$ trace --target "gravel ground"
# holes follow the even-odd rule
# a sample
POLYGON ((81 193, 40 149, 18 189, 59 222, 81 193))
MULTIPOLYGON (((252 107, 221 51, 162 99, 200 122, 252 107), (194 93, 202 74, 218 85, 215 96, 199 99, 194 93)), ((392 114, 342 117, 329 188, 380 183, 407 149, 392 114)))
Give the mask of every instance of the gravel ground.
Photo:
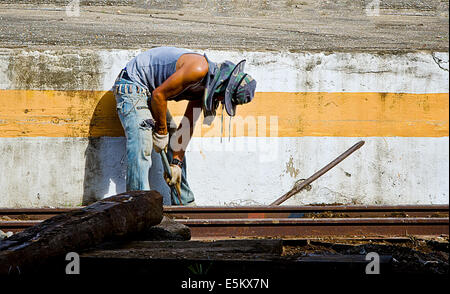
POLYGON ((352 1, 346 0, 328 1, 298 0, 255 0, 213 1, 197 0, 193 1, 171 0, 167 1, 145 0, 126 1, 122 0, 81 1, 80 16, 70 16, 76 12, 66 13, 67 0, 4 0, 0 5, 0 48, 33 48, 40 49, 75 48, 136 49, 167 45, 203 49, 226 49, 263 51, 269 50, 312 51, 379 51, 398 52, 423 50, 448 51, 449 38, 448 1, 432 0, 425 1, 411 0, 382 0, 378 16, 373 15, 377 10, 369 9, 371 1, 367 0, 352 1))

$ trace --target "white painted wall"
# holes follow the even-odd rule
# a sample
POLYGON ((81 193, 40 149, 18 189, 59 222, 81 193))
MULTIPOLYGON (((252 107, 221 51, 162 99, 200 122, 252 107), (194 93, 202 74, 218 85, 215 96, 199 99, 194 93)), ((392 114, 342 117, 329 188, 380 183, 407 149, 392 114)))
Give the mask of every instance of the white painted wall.
MULTIPOLYGON (((366 141, 364 146, 314 183, 310 191, 305 190, 285 203, 296 205, 317 203, 374 204, 437 204, 448 203, 449 195, 449 138, 378 138, 306 137, 301 138, 275 138, 268 142, 266 138, 231 138, 219 143, 220 138, 195 138, 187 152, 189 181, 198 205, 257 205, 268 204, 289 190, 298 179, 307 178, 361 139, 366 141)), ((6 191, 0 198, 0 207, 26 207, 47 205, 59 207, 81 204, 83 194, 95 194, 99 199, 125 191, 126 158, 125 153, 125 140, 121 138, 101 138, 99 152, 102 173, 86 174, 86 165, 93 164, 85 154, 89 139, 81 138, 0 138, 0 159, 3 164, 0 170, 0 187, 6 191), (91 186, 89 181, 94 181, 95 185, 91 186)), ((165 195, 164 203, 169 204, 168 188, 161 181, 162 169, 158 154, 153 154, 152 158, 156 168, 150 173, 150 181, 155 189, 165 195)))
MULTIPOLYGON (((297 179, 308 177, 348 148, 361 139, 366 141, 366 145, 312 185, 312 191, 303 191, 285 204, 333 203, 380 204, 426 204, 449 203, 449 144, 448 137, 438 138, 382 138, 378 137, 360 138, 324 137, 271 138, 270 144, 263 144, 266 138, 228 138, 221 144, 219 138, 194 138, 187 153, 188 165, 188 177, 198 205, 237 205, 268 204, 290 189, 297 179), (239 144, 258 148, 232 151, 239 144)), ((227 59, 234 62, 247 58, 247 71, 257 79, 259 92, 279 91, 288 92, 387 92, 410 93, 448 93, 448 53, 429 53, 421 52, 402 55, 376 55, 364 53, 276 53, 207 51, 209 58, 215 61, 227 59), (439 65, 434 57, 439 57, 439 65)), ((92 153, 87 155, 91 143, 85 138, 58 138, 35 137, 31 138, 0 138, 0 207, 61 206, 79 205, 87 193, 100 198, 125 191, 125 138, 102 138, 92 153), (90 156, 97 156, 101 166, 90 167, 90 156), (102 172, 88 173, 94 169, 102 172)), ((107 51, 90 51, 83 54, 97 54, 101 61, 98 90, 106 90, 111 87, 118 72, 138 51, 111 50, 107 51)), ((7 72, 12 50, 0 50, 0 89, 17 89, 7 72)), ((151 184, 165 195, 165 203, 168 204, 167 187, 160 180, 163 174, 155 153, 154 160, 159 166, 151 171, 151 184)))
POLYGON ((315 182, 309 192, 305 190, 289 200, 284 204, 301 205, 316 203, 378 204, 427 204, 448 203, 449 182, 448 138, 381 138, 306 137, 302 138, 278 138, 269 146, 265 143, 266 138, 231 138, 231 142, 225 141, 221 152, 205 150, 195 146, 198 141, 217 141, 217 138, 194 138, 193 147, 188 154, 190 162, 197 163, 188 165, 192 188, 196 192, 199 204, 210 205, 253 205, 269 204, 291 189, 296 180, 307 178, 330 162, 361 139, 366 142, 363 147, 315 182), (259 146, 265 151, 270 146, 271 154, 261 157, 258 149, 254 151, 247 150, 235 152, 231 146, 242 143, 259 146), (213 162, 220 168, 206 168, 213 162))
MULTIPOLYGON (((335 53, 331 54, 319 53, 257 52, 195 51, 207 55, 210 60, 217 62, 229 60, 235 63, 246 58, 246 71, 254 77, 258 83, 257 92, 375 92, 398 93, 449 93, 448 79, 449 57, 448 53, 442 52, 432 53, 424 52, 390 55, 378 55, 366 53, 335 53), (438 65, 437 60, 443 60, 438 65)), ((109 90, 117 75, 129 60, 141 51, 113 50, 99 52, 103 65, 103 85, 102 90, 109 90)))

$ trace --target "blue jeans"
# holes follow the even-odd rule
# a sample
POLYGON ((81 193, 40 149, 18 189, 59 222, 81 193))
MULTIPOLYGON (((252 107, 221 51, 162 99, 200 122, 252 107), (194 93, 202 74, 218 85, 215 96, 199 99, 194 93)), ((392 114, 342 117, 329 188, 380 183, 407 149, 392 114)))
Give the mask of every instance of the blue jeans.
MULTIPOLYGON (((117 105, 117 112, 125 132, 126 138, 127 169, 126 184, 127 191, 144 190, 150 190, 149 177, 149 171, 152 165, 151 155, 153 147, 152 130, 144 121, 152 118, 149 106, 150 99, 145 90, 132 81, 118 77, 115 82, 113 89, 117 105)), ((189 186, 187 181, 186 164, 186 155, 183 160, 181 191, 182 206, 194 201, 194 195, 189 186)), ((167 124, 169 128, 170 137, 176 130, 176 126, 168 110, 167 115, 167 124)), ((174 193, 173 189, 171 189, 171 201, 173 205, 179 205, 178 199, 174 193)), ((173 159, 173 153, 169 143, 167 155, 169 162, 173 159)))

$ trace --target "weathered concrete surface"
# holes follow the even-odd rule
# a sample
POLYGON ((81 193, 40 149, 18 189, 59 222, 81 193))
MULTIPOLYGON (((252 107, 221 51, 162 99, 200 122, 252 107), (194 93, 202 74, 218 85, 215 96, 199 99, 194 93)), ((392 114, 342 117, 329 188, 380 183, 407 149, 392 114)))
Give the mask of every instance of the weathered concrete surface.
POLYGON ((112 238, 118 238, 137 233, 147 229, 153 225, 159 224, 162 219, 162 197, 156 190, 146 192, 128 192, 102 200, 84 208, 53 217, 37 225, 0 242, 0 274, 8 274, 9 272, 22 273, 27 271, 29 266, 35 266, 45 262, 50 258, 64 255, 73 251, 79 251, 98 244, 112 238))
POLYGON ((8 0, 0 3, 0 48, 28 47, 46 49, 64 47, 87 48, 146 48, 168 44, 185 47, 204 49, 266 50, 351 51, 406 51, 425 50, 448 51, 448 1, 428 0, 386 0, 380 1, 379 10, 372 0, 339 0, 335 1, 293 0, 257 0, 214 1, 198 0, 192 1, 182 0, 160 1, 155 0, 115 1, 81 1, 80 16, 67 16, 66 7, 71 1, 45 0, 14 1, 8 0))

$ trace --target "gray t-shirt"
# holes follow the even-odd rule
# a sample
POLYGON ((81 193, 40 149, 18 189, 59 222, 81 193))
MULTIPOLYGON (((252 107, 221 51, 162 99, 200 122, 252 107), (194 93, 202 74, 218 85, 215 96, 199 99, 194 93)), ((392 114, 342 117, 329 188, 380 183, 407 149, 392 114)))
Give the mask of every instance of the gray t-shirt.
POLYGON ((151 92, 158 87, 176 71, 176 62, 183 54, 190 53, 195 53, 185 49, 172 47, 157 47, 141 53, 127 63, 126 68, 128 74, 131 80, 150 91, 151 92))

